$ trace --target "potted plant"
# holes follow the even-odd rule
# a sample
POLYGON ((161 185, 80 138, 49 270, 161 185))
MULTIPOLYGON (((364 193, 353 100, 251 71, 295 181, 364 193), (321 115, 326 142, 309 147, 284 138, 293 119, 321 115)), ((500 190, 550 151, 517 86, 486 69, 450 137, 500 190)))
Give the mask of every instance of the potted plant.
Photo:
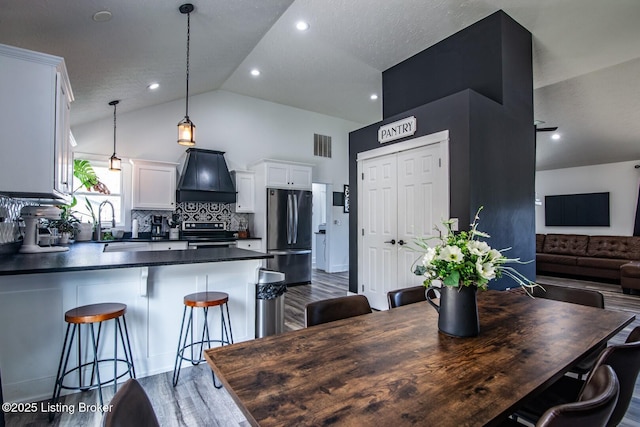
MULTIPOLYGON (((62 209, 61 220, 55 221, 63 221, 68 224, 61 226, 64 228, 69 228, 69 224, 72 224, 73 231, 77 231, 82 240, 90 240, 97 223, 98 222, 91 203, 85 196, 85 204, 91 216, 89 227, 85 226, 75 214, 80 215, 84 215, 84 213, 70 210, 79 203, 73 194, 72 202, 68 205, 58 206, 62 209)), ((88 160, 78 159, 74 159, 74 165, 73 174, 80 182, 80 186, 72 191, 74 193, 83 187, 90 191, 95 191, 102 194, 110 194, 108 187, 100 181, 95 171, 88 160)), ((58 226, 58 231, 63 232, 58 226)))
POLYGON ((536 285, 508 264, 518 263, 525 264, 517 258, 508 258, 502 254, 511 248, 500 250, 493 249, 485 242, 478 239, 491 237, 477 228, 481 206, 477 212, 469 231, 456 232, 452 230, 453 220, 444 221, 445 230, 432 238, 418 238, 415 242, 422 254, 415 262, 414 274, 425 276, 424 285, 430 289, 437 289, 440 294, 440 304, 436 305, 429 297, 428 302, 439 312, 438 326, 440 331, 448 335, 461 337, 479 335, 479 321, 477 311, 476 290, 487 290, 490 281, 503 275, 511 278, 530 295, 530 289, 536 285), (437 288, 432 285, 436 280, 443 285, 437 288), (435 245, 432 240, 437 240, 435 245))
POLYGON ((60 235, 60 244, 68 244, 75 234, 77 227, 80 222, 79 220, 73 213, 70 206, 64 206, 60 208, 62 211, 60 219, 50 221, 49 225, 53 228, 57 229, 60 235))

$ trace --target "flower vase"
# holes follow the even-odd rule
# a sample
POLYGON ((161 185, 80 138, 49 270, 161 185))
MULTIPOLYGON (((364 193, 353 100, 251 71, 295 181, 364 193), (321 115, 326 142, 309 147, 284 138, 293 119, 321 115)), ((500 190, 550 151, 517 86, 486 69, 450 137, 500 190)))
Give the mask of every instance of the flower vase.
POLYGON ((438 323, 439 331, 447 335, 455 337, 473 337, 478 336, 480 328, 476 296, 477 286, 461 286, 455 287, 443 285, 439 288, 431 286, 428 288, 436 290, 440 293, 440 300, 438 305, 429 298, 429 292, 427 292, 427 301, 439 312, 438 323))

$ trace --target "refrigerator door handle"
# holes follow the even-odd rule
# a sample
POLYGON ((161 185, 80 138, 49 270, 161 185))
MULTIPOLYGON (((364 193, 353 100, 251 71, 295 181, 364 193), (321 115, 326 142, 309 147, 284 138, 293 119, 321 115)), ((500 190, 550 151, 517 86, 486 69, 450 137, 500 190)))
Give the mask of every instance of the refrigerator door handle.
POLYGON ((292 242, 292 196, 289 192, 289 194, 287 194, 287 219, 286 217, 287 225, 287 244, 291 244, 292 242))
POLYGON ((311 253, 311 250, 273 250, 268 252, 269 255, 294 255, 307 254, 311 253))
POLYGON ((298 229, 298 198, 296 194, 294 194, 293 197, 293 243, 297 245, 298 229))

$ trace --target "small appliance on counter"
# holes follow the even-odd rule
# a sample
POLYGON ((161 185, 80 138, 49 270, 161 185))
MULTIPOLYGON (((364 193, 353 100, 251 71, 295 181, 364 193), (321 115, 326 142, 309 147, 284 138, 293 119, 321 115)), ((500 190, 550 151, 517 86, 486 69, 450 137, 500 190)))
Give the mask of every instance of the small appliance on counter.
POLYGON ((38 223, 41 218, 54 219, 60 219, 61 210, 53 206, 26 206, 21 209, 21 216, 25 223, 25 235, 23 243, 19 251, 21 253, 32 253, 55 252, 69 251, 69 247, 59 246, 54 246, 42 247, 37 244, 38 240, 38 223))
POLYGON ((164 237, 164 216, 160 215, 152 215, 151 226, 151 239, 160 239, 164 237))

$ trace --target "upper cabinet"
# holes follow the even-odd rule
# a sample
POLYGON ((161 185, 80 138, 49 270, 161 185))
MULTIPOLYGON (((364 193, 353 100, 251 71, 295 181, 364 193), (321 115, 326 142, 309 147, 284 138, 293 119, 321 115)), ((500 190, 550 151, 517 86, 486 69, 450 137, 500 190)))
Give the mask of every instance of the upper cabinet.
POLYGON ((133 166, 132 171, 132 209, 153 210, 174 210, 176 206, 177 163, 142 160, 130 160, 133 166))
POLYGON ((3 131, 4 150, 0 160, 0 194, 23 198, 37 199, 45 203, 55 202, 64 203, 69 201, 72 190, 73 159, 70 143, 70 104, 74 99, 63 58, 4 45, 0 45, 0 123, 0 127, 3 131))
POLYGON ((312 165, 300 163, 289 162, 269 160, 265 160, 255 165, 259 168, 264 168, 265 186, 269 188, 300 189, 307 190, 311 190, 312 186, 312 165))
POLYGON ((237 194, 237 200, 233 208, 236 213, 254 213, 255 209, 255 172, 234 170, 230 172, 237 194))

